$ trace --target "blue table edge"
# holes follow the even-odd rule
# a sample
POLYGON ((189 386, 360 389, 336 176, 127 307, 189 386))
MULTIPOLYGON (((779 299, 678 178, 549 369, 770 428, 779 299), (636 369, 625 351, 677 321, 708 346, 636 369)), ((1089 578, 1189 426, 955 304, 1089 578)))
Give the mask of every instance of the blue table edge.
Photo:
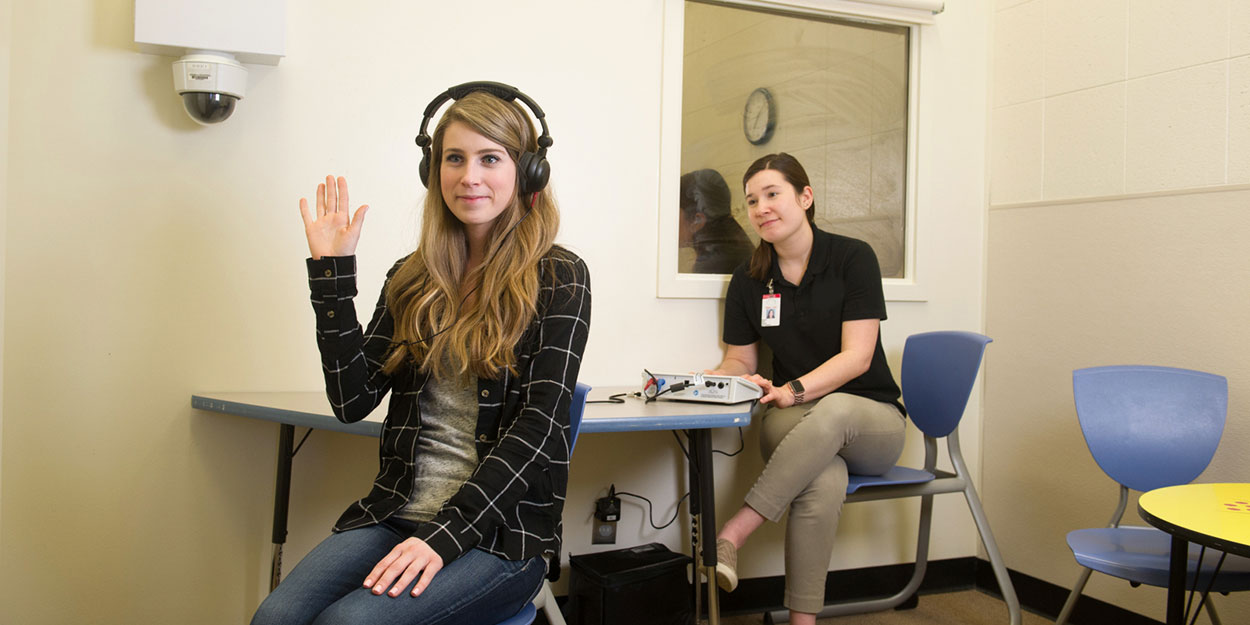
POLYGON ((323 430, 335 431, 352 434, 380 437, 382 429, 382 422, 364 420, 353 423, 345 423, 332 416, 221 399, 216 397, 192 394, 192 407, 197 409, 270 421, 278 423, 323 430))
MULTIPOLYGON (((192 394, 191 406, 195 409, 259 419, 283 424, 376 437, 381 436, 382 422, 365 420, 353 423, 344 423, 329 414, 314 413, 223 399, 206 394, 192 394)), ((740 410, 733 412, 714 412, 707 414, 621 417, 595 417, 588 414, 582 420, 579 433, 592 433, 671 430, 676 429, 703 429, 748 426, 751 420, 754 401, 730 405, 715 405, 720 410, 724 410, 729 406, 740 406, 740 410)))

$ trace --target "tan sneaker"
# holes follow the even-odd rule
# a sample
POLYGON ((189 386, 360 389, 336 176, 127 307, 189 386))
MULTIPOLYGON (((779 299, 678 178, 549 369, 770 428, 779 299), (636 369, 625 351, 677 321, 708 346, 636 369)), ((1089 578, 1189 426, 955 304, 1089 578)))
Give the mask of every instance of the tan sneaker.
POLYGON ((727 592, 732 591, 738 586, 738 577, 736 572, 737 556, 735 545, 726 539, 718 539, 716 545, 717 563, 715 572, 717 585, 727 592))

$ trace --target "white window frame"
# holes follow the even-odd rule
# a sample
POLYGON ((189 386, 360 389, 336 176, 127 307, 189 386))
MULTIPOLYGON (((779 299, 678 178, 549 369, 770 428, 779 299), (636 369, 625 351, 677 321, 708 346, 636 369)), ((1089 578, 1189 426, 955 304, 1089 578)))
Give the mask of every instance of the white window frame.
MULTIPOLYGON (((661 144, 659 164, 659 192, 657 296, 661 298, 723 298, 727 289, 729 275, 680 273, 678 260, 679 186, 680 182, 685 0, 664 0, 661 72, 661 144)), ((724 4, 766 8, 794 13, 859 19, 908 27, 909 39, 907 161, 905 188, 904 278, 883 278, 883 288, 886 301, 923 301, 927 299, 918 276, 916 195, 917 191, 921 24, 932 23, 934 13, 941 10, 941 3, 933 0, 881 0, 877 2, 857 2, 849 0, 774 1, 766 0, 722 0, 724 4)))

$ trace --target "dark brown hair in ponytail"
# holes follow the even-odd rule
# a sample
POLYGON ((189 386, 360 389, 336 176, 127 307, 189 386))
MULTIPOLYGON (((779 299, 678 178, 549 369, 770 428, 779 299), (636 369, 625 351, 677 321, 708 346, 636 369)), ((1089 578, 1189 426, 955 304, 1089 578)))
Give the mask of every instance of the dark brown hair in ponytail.
MULTIPOLYGON (((810 186, 810 180, 805 170, 795 157, 787 153, 781 152, 760 157, 747 168, 742 180, 743 188, 754 175, 765 170, 778 171, 793 187, 796 194, 802 194, 804 188, 810 186)), ((773 245, 761 238, 749 261, 749 274, 752 278, 762 281, 766 280, 770 272, 773 250, 773 245)), ((806 211, 807 222, 814 226, 815 199, 806 211)))

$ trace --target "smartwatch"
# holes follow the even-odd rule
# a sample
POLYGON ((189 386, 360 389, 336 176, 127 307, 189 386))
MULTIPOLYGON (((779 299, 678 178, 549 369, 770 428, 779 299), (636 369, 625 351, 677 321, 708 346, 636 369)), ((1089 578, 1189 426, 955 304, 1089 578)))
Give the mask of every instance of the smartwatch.
POLYGON ((805 390, 801 382, 797 378, 788 382, 786 386, 790 389, 794 396, 795 401, 795 405, 804 403, 804 396, 805 390))

